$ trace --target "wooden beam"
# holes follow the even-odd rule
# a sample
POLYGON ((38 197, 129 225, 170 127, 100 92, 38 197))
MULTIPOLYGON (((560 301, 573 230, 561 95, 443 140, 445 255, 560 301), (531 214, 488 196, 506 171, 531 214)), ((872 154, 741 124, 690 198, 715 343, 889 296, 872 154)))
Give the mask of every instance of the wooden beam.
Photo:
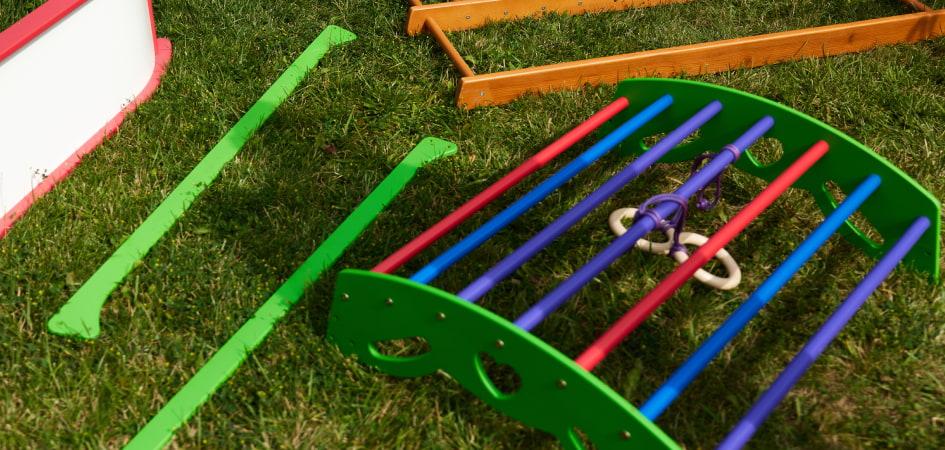
POLYGON ((460 0, 456 1, 425 5, 414 5, 410 10, 407 26, 407 34, 412 35, 420 34, 427 19, 434 19, 445 32, 465 30, 481 27, 490 22, 512 20, 542 15, 554 12, 575 15, 591 12, 618 11, 635 8, 687 2, 691 0, 460 0))
MULTIPOLYGON (((475 75, 465 60, 445 34, 440 26, 433 17, 426 19, 421 25, 421 30, 426 30, 431 34, 450 59, 454 66, 460 73, 462 77, 470 77, 475 75)), ((407 0, 412 7, 419 7, 423 6, 421 0, 407 0)))
POLYGON ((506 104, 529 92, 547 92, 574 89, 587 85, 614 84, 626 78, 647 76, 664 77, 707 74, 736 69, 758 67, 782 62, 836 55, 867 50, 880 46, 921 41, 945 35, 945 10, 933 11, 783 32, 599 58, 462 78, 457 101, 459 106, 470 109, 480 106, 506 104))
POLYGON ((913 8, 918 11, 929 12, 933 11, 933 9, 925 4, 918 0, 901 0, 901 2, 913 8))
POLYGON ((460 53, 456 49, 442 30, 436 20, 429 17, 425 23, 425 28, 434 38, 453 63, 454 67, 459 71, 462 77, 471 77, 475 75, 460 53))

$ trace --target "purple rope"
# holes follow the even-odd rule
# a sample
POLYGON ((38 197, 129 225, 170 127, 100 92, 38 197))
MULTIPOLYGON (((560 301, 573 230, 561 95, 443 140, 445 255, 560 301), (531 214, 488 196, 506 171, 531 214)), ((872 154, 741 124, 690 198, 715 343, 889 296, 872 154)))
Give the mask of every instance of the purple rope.
POLYGON ((680 243, 679 239, 683 229, 688 212, 688 203, 685 197, 672 193, 668 194, 660 194, 650 198, 640 206, 634 218, 634 223, 643 217, 649 217, 653 222, 657 224, 657 228, 668 234, 668 229, 674 229, 672 247, 670 251, 670 255, 680 251, 687 252, 686 247, 680 243), (656 209, 655 206, 665 202, 675 203, 678 207, 669 219, 664 219, 656 209))
MULTIPOLYGON (((722 195, 722 178, 725 172, 721 172, 712 182, 714 185, 715 193, 712 201, 707 200, 705 193, 709 186, 705 186, 697 193, 696 206, 699 210, 706 211, 713 209, 720 202, 722 195)), ((694 175, 705 161, 719 154, 717 153, 704 153, 693 160, 690 176, 694 175)), ((726 151, 733 155, 736 161, 739 157, 741 152, 734 146, 730 144, 724 147, 719 153, 726 151)))

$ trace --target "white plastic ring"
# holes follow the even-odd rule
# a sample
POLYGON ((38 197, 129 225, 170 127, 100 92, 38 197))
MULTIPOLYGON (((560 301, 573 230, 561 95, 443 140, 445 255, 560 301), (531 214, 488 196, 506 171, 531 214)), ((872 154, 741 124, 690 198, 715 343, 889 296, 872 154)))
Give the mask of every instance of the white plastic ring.
MULTIPOLYGON (((723 248, 718 251, 714 257, 719 260, 728 273, 728 277, 719 277, 700 268, 693 276, 704 284, 719 290, 730 290, 736 288, 741 282, 741 269, 729 252, 723 248)), ((666 233, 668 238, 667 242, 655 243, 645 239, 638 240, 635 246, 641 250, 660 255, 668 255, 672 247, 673 236, 676 230, 670 229, 666 233)), ((618 236, 625 234, 627 229, 623 224, 623 220, 634 218, 638 210, 634 208, 624 208, 614 211, 609 218, 609 224, 612 231, 618 236)), ((680 244, 702 246, 708 241, 707 237, 696 233, 682 232, 679 240, 680 244)), ((686 252, 679 251, 673 253, 672 257, 681 264, 690 258, 686 252)))

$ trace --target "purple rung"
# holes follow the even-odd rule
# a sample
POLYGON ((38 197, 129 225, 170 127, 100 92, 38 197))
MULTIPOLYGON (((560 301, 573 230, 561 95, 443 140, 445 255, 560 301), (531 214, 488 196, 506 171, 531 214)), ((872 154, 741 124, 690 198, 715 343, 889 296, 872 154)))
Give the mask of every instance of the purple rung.
MULTIPOLYGON (((624 235, 617 238, 607 247, 538 302, 515 321, 516 325, 526 330, 531 330, 621 256, 632 248, 638 240, 659 226, 648 214, 639 218, 624 235)), ((765 116, 731 144, 727 146, 705 166, 691 177, 673 193, 677 196, 688 199, 710 183, 740 156, 742 152, 763 136, 774 124, 773 118, 765 116)), ((653 209, 659 217, 668 218, 680 207, 672 202, 662 202, 653 209)))
POLYGON ((507 277, 607 199, 613 195, 659 160, 717 114, 722 107, 721 102, 713 101, 655 144, 646 152, 637 158, 595 191, 567 212, 558 218, 500 262, 457 294, 461 298, 474 302, 478 300, 499 282, 507 277))
POLYGON ((863 279, 825 323, 804 346, 769 388, 732 430, 719 446, 718 450, 732 450, 741 449, 751 438, 760 426, 791 389, 847 324, 870 296, 889 275, 908 253, 930 226, 930 220, 926 217, 919 217, 907 230, 891 249, 863 279))

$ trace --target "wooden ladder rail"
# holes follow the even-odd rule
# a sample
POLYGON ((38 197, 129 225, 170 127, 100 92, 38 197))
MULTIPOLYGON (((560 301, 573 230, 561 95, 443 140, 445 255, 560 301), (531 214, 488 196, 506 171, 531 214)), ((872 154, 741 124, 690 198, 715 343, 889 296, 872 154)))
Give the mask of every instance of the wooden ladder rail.
MULTIPOLYGON (((475 76, 475 74, 448 38, 436 20, 428 17, 424 21, 423 26, 434 38, 450 59, 454 66, 460 73, 462 77, 470 77, 475 76)), ((408 0, 411 5, 411 9, 423 6, 421 0, 408 0)))

